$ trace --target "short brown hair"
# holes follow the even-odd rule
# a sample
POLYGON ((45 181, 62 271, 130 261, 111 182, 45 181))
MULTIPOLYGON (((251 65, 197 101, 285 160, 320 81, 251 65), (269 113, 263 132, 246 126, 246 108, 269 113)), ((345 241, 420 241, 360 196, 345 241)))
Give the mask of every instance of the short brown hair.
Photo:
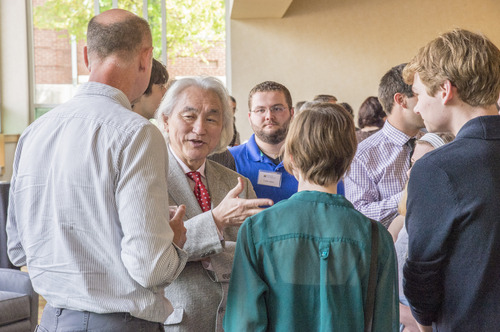
POLYGON ((287 171, 292 174, 294 169, 302 173, 306 180, 321 186, 330 185, 339 181, 348 169, 356 151, 357 143, 353 118, 342 106, 330 103, 317 103, 302 111, 298 115, 292 122, 284 146, 284 165, 287 171))
POLYGON ((414 74, 418 73, 420 79, 425 86, 428 94, 433 97, 445 81, 449 80, 457 89, 460 99, 471 106, 488 106, 496 103, 500 90, 500 50, 485 36, 461 29, 457 29, 443 34, 420 49, 418 53, 405 68, 403 74, 405 82, 413 84, 414 74))
POLYGON ((139 16, 131 14, 126 19, 108 24, 100 22, 99 15, 92 18, 88 24, 87 39, 88 54, 95 54, 98 58, 103 59, 112 54, 116 54, 123 59, 129 59, 131 54, 137 54, 146 43, 151 44, 152 40, 150 28, 148 22, 139 16))
POLYGON ((359 128, 363 128, 369 126, 376 126, 380 128, 384 126, 386 114, 378 98, 374 96, 370 96, 362 103, 359 109, 358 114, 358 124, 359 128))
POLYGON ((335 96, 331 95, 324 94, 320 94, 315 96, 314 95, 313 101, 318 102, 331 102, 335 103, 337 102, 337 98, 335 96))
POLYGON ((409 98, 414 96, 411 85, 407 84, 403 79, 402 73, 407 63, 404 63, 393 67, 381 78, 379 85, 378 92, 378 99, 382 106, 384 111, 387 115, 391 114, 392 110, 394 106, 394 97, 397 92, 409 98))
POLYGON ((148 87, 144 93, 144 95, 149 96, 152 92, 152 87, 154 84, 161 85, 166 85, 168 81, 169 77, 169 75, 165 66, 159 61, 153 58, 152 66, 151 75, 148 87))
POLYGON ((251 111, 252 106, 251 104, 253 95, 258 92, 280 91, 284 94, 287 105, 290 110, 293 107, 291 94, 290 93, 288 89, 283 85, 279 83, 271 81, 266 81, 256 85, 249 93, 248 102, 249 111, 251 111))

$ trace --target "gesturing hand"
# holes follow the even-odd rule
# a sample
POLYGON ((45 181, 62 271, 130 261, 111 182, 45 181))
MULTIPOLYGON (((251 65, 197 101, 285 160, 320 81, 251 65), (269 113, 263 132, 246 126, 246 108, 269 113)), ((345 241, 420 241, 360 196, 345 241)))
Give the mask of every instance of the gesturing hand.
POLYGON ((232 190, 231 189, 222 201, 216 208, 212 209, 212 214, 219 229, 222 231, 225 227, 239 225, 248 217, 253 215, 263 210, 263 209, 258 206, 268 206, 273 205, 273 201, 269 199, 242 199, 237 196, 243 191, 244 187, 243 181, 239 176, 238 183, 232 190))
POLYGON ((170 220, 169 224, 172 229, 174 233, 173 241, 178 247, 182 249, 186 241, 186 236, 187 230, 184 226, 183 218, 184 218, 186 206, 184 205, 180 205, 175 212, 174 216, 170 220))

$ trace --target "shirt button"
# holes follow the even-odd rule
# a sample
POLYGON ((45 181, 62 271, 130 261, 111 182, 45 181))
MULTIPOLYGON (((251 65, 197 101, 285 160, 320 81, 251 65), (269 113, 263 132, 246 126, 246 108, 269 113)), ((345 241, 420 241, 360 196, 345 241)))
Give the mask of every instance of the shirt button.
POLYGON ((323 247, 318 250, 320 251, 319 254, 321 259, 326 260, 328 258, 330 249, 328 246, 324 245, 321 246, 323 247))

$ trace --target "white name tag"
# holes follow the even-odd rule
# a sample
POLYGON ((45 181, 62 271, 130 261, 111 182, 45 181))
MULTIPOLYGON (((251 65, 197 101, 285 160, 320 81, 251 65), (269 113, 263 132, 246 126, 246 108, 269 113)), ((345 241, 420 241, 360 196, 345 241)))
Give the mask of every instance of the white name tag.
POLYGON ((281 187, 281 183, 282 173, 269 171, 259 170, 258 182, 256 182, 260 185, 264 185, 268 186, 277 187, 277 188, 281 187))

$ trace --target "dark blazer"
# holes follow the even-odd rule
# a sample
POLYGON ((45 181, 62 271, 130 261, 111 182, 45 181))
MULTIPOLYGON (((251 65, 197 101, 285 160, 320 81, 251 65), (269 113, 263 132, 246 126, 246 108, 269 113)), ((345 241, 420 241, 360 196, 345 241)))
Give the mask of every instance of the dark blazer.
POLYGON ((500 294, 500 115, 475 118, 467 122, 458 133, 454 141, 427 154, 415 163, 411 173, 408 191, 408 210, 406 222, 409 236, 409 256, 404 268, 404 292, 410 304, 414 316, 421 324, 428 325, 436 321, 438 331, 498 331, 500 324, 500 307, 498 303, 500 294))
MULTIPOLYGON (((189 254, 188 262, 178 278, 165 289, 165 295, 172 304, 174 310, 165 323, 165 331, 222 331, 222 321, 225 310, 228 284, 231 272, 237 235, 239 227, 229 227, 224 232, 224 242, 220 240, 211 211, 202 212, 185 175, 180 165, 169 150, 169 166, 168 183, 169 205, 186 205, 185 227, 187 228, 187 239, 184 248, 189 254), (209 257, 214 271, 207 271, 199 260, 209 257)), ((217 207, 230 190, 236 186, 238 176, 244 179, 245 188, 240 197, 245 198, 256 198, 251 182, 242 176, 211 160, 206 160, 205 171, 212 207, 217 207)))

